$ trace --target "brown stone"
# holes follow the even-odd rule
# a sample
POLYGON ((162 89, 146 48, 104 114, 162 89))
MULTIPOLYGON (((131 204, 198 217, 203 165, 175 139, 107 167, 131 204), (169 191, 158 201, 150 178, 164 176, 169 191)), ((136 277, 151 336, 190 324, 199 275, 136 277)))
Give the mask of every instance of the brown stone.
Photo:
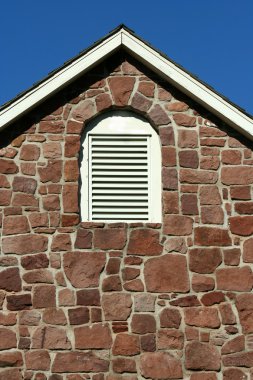
POLYGON ((181 148, 194 148, 198 147, 198 136, 196 131, 190 130, 178 130, 178 146, 181 148))
POLYGON ((21 290, 22 289, 21 284, 21 280, 19 270, 18 268, 9 268, 2 270, 0 273, 0 289, 2 289, 11 292, 11 291, 15 291, 16 292, 21 290))
POLYGON ((52 141, 43 144, 43 154, 45 158, 53 159, 60 158, 61 158, 62 153, 61 144, 58 142, 52 141))
POLYGON ((128 356, 136 355, 140 353, 140 346, 139 337, 135 335, 131 335, 126 333, 119 333, 118 335, 117 333, 113 346, 112 351, 113 355, 117 355, 128 356))
POLYGON ((93 101, 89 100, 84 100, 86 101, 81 101, 78 105, 74 110, 71 116, 76 120, 80 122, 81 122, 85 121, 89 119, 94 115, 95 109, 93 101))
POLYGON ((198 273, 204 274, 213 273, 217 267, 221 264, 222 260, 222 257, 221 252, 219 248, 194 248, 189 251, 189 267, 191 271, 198 273))
POLYGON ((194 194, 183 194, 181 197, 181 201, 182 213, 185 215, 198 215, 198 200, 196 195, 194 194))
POLYGON ((39 285, 35 287, 34 286, 33 301, 33 306, 36 308, 42 308, 55 307, 56 305, 56 291, 55 286, 51 285, 39 285))
POLYGON ((36 326, 40 323, 41 317, 40 312, 39 312, 36 310, 24 310, 19 313, 19 321, 20 325, 35 326, 36 326))
POLYGON ((195 239, 195 244, 201 246, 227 246, 231 245, 231 239, 226 229, 207 227, 196 227, 194 233, 195 231, 194 241, 195 239))
POLYGON ((224 222, 224 214, 223 209, 219 206, 213 205, 215 206, 202 206, 201 209, 201 220, 203 224, 223 224, 224 222))
POLYGON ((46 254, 41 254, 43 253, 29 256, 22 256, 21 259, 21 266, 27 270, 38 269, 43 268, 47 268, 49 264, 49 260, 46 254))
POLYGON ((174 147, 170 147, 164 146, 162 148, 162 166, 166 166, 171 167, 176 166, 176 150, 174 147))
POLYGON ((163 329, 158 331, 158 349, 163 350, 169 350, 167 349, 176 350, 180 350, 183 348, 184 344, 184 334, 180 331, 173 329, 163 329))
POLYGON ((114 372, 118 373, 122 373, 126 372, 131 373, 135 373, 136 371, 136 365, 135 360, 127 358, 117 358, 112 360, 112 367, 114 372))
POLYGON ((124 248, 126 241, 126 231, 125 229, 115 228, 112 228, 108 229, 96 229, 94 232, 94 247, 97 248, 104 250, 109 249, 116 249, 116 250, 124 248))
POLYGON ((199 164, 198 152, 194 150, 184 150, 179 152, 179 165, 182 167, 196 169, 198 168, 199 164))
POLYGON ((48 163, 49 164, 45 167, 39 167, 38 170, 40 177, 41 182, 45 183, 50 181, 55 183, 60 181, 62 174, 62 161, 56 160, 49 160, 48 163))
POLYGON ((117 275, 113 275, 105 278, 104 279, 102 283, 102 289, 104 292, 117 291, 121 291, 122 289, 121 278, 117 275))
POLYGON ((75 304, 75 294, 73 290, 67 288, 60 290, 58 293, 58 300, 59 306, 74 306, 75 304))
POLYGON ((63 328, 55 327, 51 326, 47 326, 45 327, 40 327, 36 329, 32 337, 32 348, 35 349, 40 349, 42 348, 55 350, 60 349, 71 349, 71 344, 67 337, 66 332, 63 328))
POLYGON ((224 258, 224 262, 226 265, 235 266, 239 265, 240 262, 241 252, 240 248, 231 248, 223 251, 224 258))
POLYGON ((109 361, 102 359, 98 358, 95 354, 89 351, 87 352, 73 351, 69 352, 57 353, 54 360, 52 368, 52 372, 62 373, 71 372, 107 372, 109 368, 109 361))
POLYGON ((196 117, 193 117, 185 114, 177 113, 173 115, 173 118, 177 125, 182 126, 188 127, 192 127, 196 126, 196 117))
POLYGON ((1 370, 0 375, 0 380, 22 380, 22 375, 19 369, 4 369, 6 370, 1 370))
POLYGON ((185 241, 185 239, 180 237, 169 237, 164 245, 165 249, 169 252, 179 252, 183 254, 185 254, 187 251, 187 247, 185 241))
POLYGON ((186 111, 190 108, 189 107, 186 103, 177 101, 176 102, 170 103, 167 105, 166 104, 166 108, 170 111, 181 112, 186 111))
POLYGON ((47 236, 31 234, 29 235, 24 235, 9 237, 4 238, 2 244, 2 249, 3 253, 7 254, 11 253, 20 255, 24 254, 28 254, 42 252, 47 250, 48 240, 47 236))
POLYGON ((70 235, 66 234, 58 234, 53 237, 51 248, 52 251, 66 251, 71 250, 71 242, 70 235))
POLYGON ((191 342, 187 344, 185 351, 185 357, 186 355, 185 364, 187 369, 196 370, 210 370, 219 371, 220 367, 220 355, 218 349, 214 346, 210 345, 206 343, 196 342, 191 342))
POLYGON ((63 187, 63 206, 64 212, 69 213, 73 213, 78 212, 79 208, 78 203, 78 185, 74 184, 68 184, 63 187))
MULTIPOLYGON (((217 380, 217 375, 213 372, 201 372, 199 373, 195 373, 191 375, 190 380, 217 380)), ((232 380, 231 378, 230 380, 232 380)))
POLYGON ((129 242, 127 252, 129 254, 145 255, 150 256, 159 255, 162 253, 163 247, 159 242, 160 240, 159 232, 154 230, 148 229, 136 229, 138 230, 133 230, 130 234, 129 242))
POLYGON ((97 112, 99 112, 103 110, 107 109, 112 106, 112 102, 111 98, 109 94, 100 94, 95 98, 97 108, 97 112))
POLYGON ((191 217, 179 215, 165 215, 164 218, 164 226, 163 230, 164 234, 180 236, 189 235, 192 233, 193 225, 193 220, 191 217))
POLYGON ((170 307, 168 308, 163 309, 160 315, 160 323, 161 327, 175 328, 178 329, 181 323, 181 316, 179 310, 175 308, 170 307))
POLYGON ((1 326, 0 331, 0 350, 5 350, 18 347, 17 346, 17 341, 15 332, 7 328, 2 328, 1 326))
POLYGON ((222 321, 222 323, 228 325, 235 324, 236 322, 236 318, 233 312, 231 304, 227 303, 222 303, 224 304, 219 305, 219 309, 222 321))
POLYGON ((88 323, 90 318, 89 317, 89 309, 86 307, 78 307, 80 308, 70 309, 68 311, 69 321, 71 325, 78 325, 88 323))
POLYGON ((0 190, 0 206, 6 206, 10 205, 11 198, 12 194, 12 191, 10 190, 0 190))
MULTIPOLYGON (((3 367, 20 367, 23 365, 23 361, 21 352, 15 351, 11 352, 8 352, 0 353, 0 368, 3 367)), ((1 376, 0 374, 0 378, 1 380, 1 376)), ((9 380, 9 378, 5 378, 7 379, 9 380)))
POLYGON ((184 307, 199 306, 201 305, 198 299, 195 295, 190 295, 186 296, 174 299, 175 300, 170 301, 170 305, 175 306, 184 307))
POLYGON ((8 160, 0 158, 0 173, 3 174, 13 174, 18 172, 18 167, 14 161, 12 160, 8 160))
POLYGON ((189 289, 189 281, 186 262, 186 257, 179 255, 167 254, 160 257, 154 258, 147 260, 144 269, 144 274, 146 286, 148 291, 155 292, 181 292, 186 293, 189 289), (177 268, 177 271, 174 269, 177 268), (159 281, 156 279, 159 278, 159 281))
POLYGON ((141 350, 145 352, 155 352, 156 350, 156 335, 154 334, 148 334, 140 337, 141 343, 141 350))
POLYGON ((167 114, 162 107, 158 104, 155 104, 151 109, 148 114, 148 116, 151 120, 156 126, 168 124, 171 122, 170 119, 167 114))
POLYGON ((201 327, 212 328, 216 328, 220 326, 220 322, 217 309, 216 308, 208 307, 194 307, 190 308, 186 308, 184 309, 185 321, 186 324, 192 326, 201 327))
POLYGON ((15 215, 17 216, 6 216, 3 221, 3 235, 9 235, 20 234, 28 232, 30 232, 30 229, 27 218, 26 216, 19 216, 15 215))
POLYGON ((242 236, 248 236, 252 234, 253 234, 253 216, 233 216, 235 217, 230 217, 229 220, 230 229, 233 234, 236 234, 242 236))
POLYGON ((44 120, 46 121, 41 121, 39 125, 39 133, 51 133, 56 134, 65 132, 64 131, 64 125, 62 120, 44 120))
POLYGON ((35 351, 27 351, 25 354, 25 359, 26 367, 27 369, 36 370, 40 370, 45 371, 49 370, 50 366, 50 356, 47 350, 37 350, 35 351))
POLYGON ((95 325, 75 328, 74 332, 75 336, 75 347, 78 349, 107 349, 111 348, 112 342, 111 332, 108 324, 102 325, 104 324, 93 324, 95 325))
POLYGON ((145 378, 160 379, 183 379, 183 374, 181 364, 179 359, 174 358, 171 354, 163 352, 157 352, 155 353, 145 353, 141 355, 140 363, 140 367, 141 373, 145 378))
POLYGON ((47 308, 43 313, 43 322, 54 325, 66 325, 67 321, 63 310, 61 309, 51 308, 47 308))
POLYGON ((161 143, 163 146, 170 145, 175 145, 174 132, 173 128, 171 127, 163 127, 159 128, 159 131, 161 143))
POLYGON ((139 294, 135 295, 134 300, 134 310, 138 312, 154 312, 155 310, 155 302, 156 298, 154 295, 147 293, 143 293, 145 294, 139 294))
POLYGON ((156 322, 154 316, 147 314, 133 314, 132 319, 131 325, 131 329, 133 333, 141 334, 152 333, 156 332, 156 322))
POLYGON ((64 156, 70 158, 77 157, 80 149, 80 136, 66 136, 65 141, 65 149, 64 156))
POLYGON ((182 183, 199 184, 213 184, 217 182, 218 176, 216 172, 206 170, 188 169, 180 169, 180 180, 182 183))
POLYGON ((29 294, 23 294, 19 295, 11 295, 7 296, 7 309, 13 311, 27 309, 31 307, 32 305, 31 295, 29 294))
POLYGON ((17 313, 11 313, 1 312, 0 315, 0 325, 5 326, 14 326, 17 322, 17 313))
POLYGON ((109 78, 109 86, 111 90, 112 96, 114 100, 114 103, 119 106, 123 106, 127 105, 134 86, 135 80, 135 78, 127 76, 123 76, 125 77, 113 77, 109 78))
POLYGON ((30 194, 34 194, 37 186, 37 182, 35 179, 26 177, 16 176, 13 181, 13 186, 12 184, 13 191, 20 192, 22 192, 30 194))
POLYGON ((231 199, 242 200, 250 200, 251 198, 251 191, 250 186, 230 186, 230 191, 231 199))
POLYGON ((236 306, 239 313, 240 322, 242 326, 242 332, 247 334, 253 332, 253 294, 242 294, 237 296, 236 301, 236 306))
POLYGON ((253 275, 250 267, 248 266, 242 266, 244 267, 236 268, 223 268, 217 269, 216 274, 217 285, 217 289, 235 291, 246 291, 246 292, 251 290, 253 286, 253 275))
POLYGON ((146 113, 150 108, 152 104, 152 101, 148 99, 139 93, 135 93, 135 94, 132 99, 131 106, 135 109, 146 113))
POLYGON ((31 225, 31 227, 48 227, 48 214, 46 213, 38 213, 34 212, 29 215, 29 221, 31 225))
POLYGON ((80 228, 77 231, 77 235, 75 243, 75 248, 84 249, 93 247, 92 246, 92 237, 93 235, 91 231, 80 228))
POLYGON ((164 191, 163 194, 163 210, 165 214, 178 214, 179 212, 179 201, 178 192, 166 191, 164 191))
POLYGON ((82 289, 84 290, 77 291, 77 305, 90 306, 99 306, 100 304, 100 294, 98 289, 82 289))
POLYGON ((253 182, 253 168, 249 166, 242 166, 238 167, 234 166, 232 167, 223 167, 221 170, 221 180, 223 184, 228 185, 245 185, 252 184, 253 182))
POLYGON ((223 293, 218 291, 213 291, 215 292, 210 292, 206 294, 205 294, 201 297, 201 301, 203 305, 207 306, 211 306, 215 304, 218 304, 225 301, 225 297, 223 293))
POLYGON ((245 380, 247 379, 246 375, 242 370, 234 368, 230 369, 226 369, 223 373, 223 380, 245 380))
POLYGON ((229 354, 242 351, 245 349, 245 337, 244 335, 240 335, 236 337, 231 339, 225 343, 222 347, 221 352, 223 354, 229 354))
POLYGON ((250 239, 245 240, 243 246, 243 261, 249 263, 253 263, 253 238, 248 238, 250 239))
POLYGON ((47 196, 42 198, 43 206, 44 210, 51 211, 61 210, 60 209, 60 200, 58 195, 47 195, 47 196))
POLYGON ((240 366, 241 367, 245 367, 249 368, 253 367, 253 351, 249 351, 247 352, 243 352, 239 353, 229 354, 223 357, 222 361, 224 366, 228 367, 233 366, 231 367, 236 367, 240 366))
POLYGON ((138 87, 138 91, 140 92, 144 95, 148 97, 153 97, 154 95, 155 86, 153 82, 140 82, 138 87))
POLYGON ((132 302, 130 294, 124 293, 115 293, 111 294, 104 294, 102 297, 102 306, 104 311, 105 319, 106 320, 115 320, 122 321, 127 320, 131 312, 132 302))
POLYGON ((162 170, 162 177, 163 189, 166 190, 177 190, 178 188, 178 172, 176 169, 166 168, 168 167, 163 167, 162 170))
POLYGON ((206 276, 202 275, 193 275, 192 280, 192 287, 195 292, 209 291, 214 289, 215 285, 214 279, 211 277, 206 276))
POLYGON ((29 284, 42 283, 53 283, 54 281, 53 276, 51 271, 46 269, 36 269, 38 270, 34 270, 27 273, 24 273, 22 278, 25 282, 29 284))
POLYGON ((236 203, 235 204, 235 212, 239 214, 246 215, 248 214, 251 215, 253 214, 253 202, 238 202, 236 203))
POLYGON ((38 207, 39 203, 39 199, 33 195, 18 193, 19 194, 15 194, 12 202, 13 206, 25 206, 38 207))
POLYGON ((70 160, 65 162, 64 167, 64 177, 65 181, 70 182, 77 181, 79 177, 79 169, 78 162, 75 158, 75 160, 70 160))
POLYGON ((93 287, 98 286, 99 282, 99 276, 105 265, 105 254, 101 252, 69 252, 64 255, 64 267, 65 273, 67 277, 73 286, 77 288, 93 287))

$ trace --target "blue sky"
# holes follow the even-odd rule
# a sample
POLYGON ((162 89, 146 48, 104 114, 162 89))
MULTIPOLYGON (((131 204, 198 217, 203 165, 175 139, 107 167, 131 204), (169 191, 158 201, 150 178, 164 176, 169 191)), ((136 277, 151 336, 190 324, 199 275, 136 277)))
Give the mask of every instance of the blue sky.
POLYGON ((134 30, 137 34, 213 87, 248 112, 253 115, 253 39, 253 0, 155 0, 129 0, 124 2, 111 0, 104 1, 66 0, 11 0, 2 2, 1 7, 0 37, 1 47, 0 72, 0 104, 5 103, 56 68, 122 23, 134 30))

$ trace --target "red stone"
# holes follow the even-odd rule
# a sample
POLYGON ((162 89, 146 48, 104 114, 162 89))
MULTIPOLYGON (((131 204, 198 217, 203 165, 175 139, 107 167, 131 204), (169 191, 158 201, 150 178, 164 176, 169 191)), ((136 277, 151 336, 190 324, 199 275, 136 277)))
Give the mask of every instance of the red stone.
POLYGON ((17 341, 15 332, 7 328, 4 328, 0 327, 0 350, 5 350, 18 347, 17 346, 17 341))
POLYGON ((203 224, 223 224, 224 222, 224 213, 223 209, 219 206, 215 206, 217 205, 213 206, 202 206, 201 209, 201 220, 203 224))
POLYGON ((68 311, 69 321, 71 325, 77 325, 84 324, 89 322, 89 309, 86 307, 78 307, 80 308, 70 309, 68 311))
POLYGON ((94 230, 94 247, 97 248, 104 250, 111 249, 123 249, 126 243, 126 231, 125 229, 115 228, 112 228, 108 229, 98 229, 94 230))
POLYGON ((3 253, 7 254, 11 253, 20 255, 25 254, 35 253, 45 251, 47 250, 48 240, 46 236, 40 235, 32 234, 30 235, 23 235, 11 237, 7 237, 3 239, 2 246, 3 253))
POLYGON ((242 236, 248 236, 252 234, 253 234, 253 216, 235 216, 229 218, 230 229, 233 234, 236 234, 242 236))
POLYGON ((231 245, 231 239, 226 229, 217 228, 205 227, 196 227, 194 231, 195 232, 194 241, 195 239, 195 244, 201 246, 227 246, 231 245))
POLYGON ((35 179, 27 177, 16 176, 13 181, 12 187, 14 192, 15 191, 18 192, 22 192, 30 194, 34 194, 37 187, 37 182, 35 179))
POLYGON ((21 266, 27 270, 45 268, 47 268, 49 264, 49 260, 46 254, 41 254, 43 253, 35 255, 21 257, 21 266))
POLYGON ((232 366, 233 367, 237 367, 237 366, 250 368, 253 367, 253 351, 249 351, 247 352, 243 352, 239 353, 229 354, 223 357, 222 361, 224 366, 228 367, 232 366))
POLYGON ((230 186, 230 191, 231 199, 242 200, 250 200, 251 198, 251 191, 250 186, 230 186))
POLYGON ((41 318, 41 317, 40 313, 36 310, 24 310, 19 313, 19 321, 20 325, 31 326, 35 326, 39 325, 41 318))
POLYGON ((46 213, 38 213, 34 212, 29 215, 29 221, 31 225, 31 227, 48 227, 48 214, 46 213))
POLYGON ((10 160, 8 160, 0 158, 0 173, 3 174, 13 174, 18 172, 18 167, 14 161, 10 160))
POLYGON ((181 315, 178 309, 170 307, 168 308, 163 309, 160 315, 160 323, 161 327, 175 328, 178 329, 181 323, 181 315))
POLYGON ((191 217, 179 215, 165 215, 164 218, 164 227, 163 232, 165 233, 163 234, 180 236, 189 235, 192 233, 193 224, 193 220, 191 217))
POLYGON ((245 185, 252 184, 253 182, 253 168, 249 166, 242 166, 238 167, 234 166, 236 167, 223 167, 221 170, 221 180, 223 184, 228 185, 245 185))
POLYGON ((38 198, 33 195, 18 193, 19 194, 15 194, 12 202, 13 206, 25 206, 38 207, 39 203, 39 202, 38 198))
POLYGON ((61 158, 62 152, 61 146, 60 142, 50 141, 51 142, 44 143, 43 146, 43 154, 45 158, 53 159, 60 158, 61 158))
POLYGON ((66 182, 73 182, 78 180, 79 176, 79 168, 77 160, 76 159, 74 160, 70 160, 65 162, 64 167, 64 178, 66 182))
POLYGON ((184 309, 185 321, 186 324, 192 326, 211 328, 217 328, 220 326, 220 322, 217 309, 212 307, 194 307, 190 308, 186 308, 184 309))
POLYGON ((156 126, 168 124, 170 123, 170 120, 167 114, 162 107, 158 104, 155 104, 151 109, 148 114, 148 116, 151 120, 156 126))
POLYGON ((221 264, 222 260, 222 257, 221 252, 219 248, 194 248, 189 251, 189 267, 191 271, 198 273, 204 274, 213 273, 217 267, 221 264))
POLYGON ((19 270, 18 268, 7 268, 9 269, 2 270, 0 273, 0 289, 3 289, 10 292, 12 291, 16 291, 15 292, 22 290, 21 281, 19 270))
POLYGON ((215 285, 214 279, 211 277, 206 276, 202 275, 193 275, 192 280, 192 287, 195 292, 209 291, 214 289, 215 285))
POLYGON ((170 103, 165 107, 170 111, 181 112, 186 111, 190 108, 189 107, 186 103, 177 101, 176 101, 172 103, 170 103))
POLYGON ((153 82, 140 82, 138 87, 138 91, 140 92, 144 95, 148 97, 153 97, 154 95, 155 86, 153 82))
POLYGON ((226 265, 235 266, 239 265, 240 262, 241 252, 240 248, 231 248, 223 251, 224 258, 224 262, 226 265))
POLYGON ((178 146, 181 148, 194 148, 198 147, 198 136, 196 131, 190 130, 178 130, 178 146))
MULTIPOLYGON (((199 373, 195 373, 191 375, 190 380, 217 380, 217 375, 213 372, 201 372, 199 373)), ((227 380, 229 380, 228 378, 227 380)), ((231 378, 230 380, 232 380, 231 378)))
POLYGON ((201 297, 201 301, 203 305, 207 306, 211 306, 215 304, 218 304, 225 301, 225 297, 223 293, 222 292, 214 291, 215 292, 210 292, 206 294, 205 294, 201 297))
POLYGON ((31 271, 22 275, 24 276, 22 277, 25 282, 29 284, 40 283, 53 283, 54 281, 53 277, 52 272, 46 269, 36 269, 38 270, 31 271))
POLYGON ((178 214, 179 212, 179 201, 178 192, 166 191, 164 191, 163 194, 163 210, 165 214, 178 214))
POLYGON ((109 94, 100 94, 96 97, 95 101, 96 99, 97 112, 99 112, 103 110, 107 109, 112 106, 112 102, 111 98, 109 94))
POLYGON ((148 229, 139 229, 131 231, 129 239, 129 242, 127 250, 127 254, 131 254, 151 256, 159 255, 162 253, 163 247, 160 243, 160 239, 159 232, 154 230, 148 229))
POLYGON ((127 105, 134 86, 135 80, 135 78, 127 76, 123 76, 125 77, 113 77, 109 78, 109 85, 112 95, 115 104, 119 106, 125 106, 127 105))
POLYGON ((162 177, 163 189, 166 190, 177 190, 178 188, 178 172, 176 169, 166 168, 168 167, 163 167, 162 170, 162 177))
POLYGON ((174 306, 185 307, 199 306, 201 305, 198 299, 195 295, 190 295, 186 296, 174 299, 175 300, 170 301, 170 305, 174 306))
POLYGON ((234 368, 232 369, 226 369, 223 373, 223 380, 246 380, 246 376, 244 372, 243 371, 239 369, 234 368))
POLYGON ((100 304, 100 294, 98 289, 82 289, 84 290, 77 291, 77 305, 92 306, 99 306, 100 304))
MULTIPOLYGON (((3 367, 20 367, 23 365, 23 361, 21 352, 15 351, 11 352, 8 352, 0 353, 0 368, 3 367)), ((0 374, 0 380, 1 378, 1 372, 0 374)), ((9 378, 5 378, 7 379, 9 380, 9 378)))
POLYGON ((34 351, 27 351, 25 354, 25 358, 26 368, 28 369, 37 370, 41 370, 45 371, 49 370, 50 366, 50 357, 48 351, 44 350, 38 350, 34 351))
POLYGON ((221 353, 224 354, 229 354, 242 351, 245 350, 245 337, 244 335, 240 335, 228 341, 222 346, 221 353))
POLYGON ((182 167, 196 169, 198 168, 199 164, 198 152, 193 150, 184 150, 179 152, 179 165, 182 167))
POLYGON ((184 114, 178 113, 173 115, 174 121, 175 121, 177 125, 182 126, 188 127, 192 127, 196 126, 196 117, 194 117, 184 114))
POLYGON ((179 359, 174 358, 171 354, 163 352, 157 352, 155 353, 145 353, 141 355, 140 362, 140 366, 141 374, 146 378, 159 379, 163 380, 172 379, 183 379, 183 374, 181 364, 179 359))
POLYGON ((160 130, 159 131, 161 143, 163 146, 170 145, 175 145, 174 132, 172 127, 162 127, 158 129, 160 130))
POLYGON ((184 344, 184 334, 180 331, 173 329, 163 329, 158 331, 158 349, 163 350, 169 350, 167 349, 174 350, 180 350, 183 348, 184 344))
POLYGON ((196 370, 210 370, 219 371, 221 365, 220 362, 220 355, 218 349, 214 346, 205 343, 195 342, 191 342, 187 344, 185 351, 185 365, 187 369, 196 370))
POLYGON ((109 368, 109 361, 102 359, 98 358, 95 354, 89 351, 87 352, 74 351, 70 352, 56 353, 52 368, 52 372, 60 373, 73 372, 107 372, 109 368))
POLYGON ((81 101, 78 105, 74 110, 71 116, 76 120, 80 122, 81 122, 85 121, 89 119, 94 115, 95 109, 93 101, 89 100, 84 100, 86 101, 81 101))
POLYGON ((27 218, 26 216, 6 216, 3 221, 3 235, 11 235, 20 234, 28 232, 30 232, 30 229, 27 218))
POLYGON ((105 320, 126 321, 129 316, 131 312, 132 304, 131 295, 126 293, 113 293, 111 294, 104 294, 102 297, 102 306, 104 311, 105 319, 105 320))
POLYGON ((247 334, 253 332, 253 294, 242 294, 237 296, 236 301, 236 306, 239 313, 240 322, 242 326, 242 332, 247 334))
POLYGON ((33 307, 38 308, 42 308, 55 307, 56 305, 56 291, 55 286, 51 285, 39 285, 34 288, 33 299, 33 307))
POLYGON ((234 268, 223 268, 217 269, 216 274, 217 285, 217 289, 235 291, 243 291, 247 292, 251 290, 253 286, 253 275, 250 267, 248 266, 242 266, 244 267, 234 268))
POLYGON ((52 251, 66 251, 71 250, 71 240, 69 235, 67 234, 58 234, 53 237, 51 248, 52 251))
POLYGON ((249 263, 253 263, 253 238, 248 238, 250 239, 245 240, 243 246, 243 261, 249 263))
POLYGON ((228 325, 235 324, 236 322, 236 318, 232 309, 231 304, 227 303, 222 303, 224 304, 219 305, 219 309, 221 316, 222 322, 224 325, 228 325))
POLYGON ((183 194, 181 197, 181 201, 182 213, 185 215, 198 215, 198 200, 196 195, 194 194, 183 194))
POLYGON ((64 125, 62 120, 47 120, 45 121, 41 121, 39 125, 39 133, 53 133, 55 134, 64 132, 64 125))
POLYGON ((32 305, 31 294, 23 294, 19 295, 10 295, 6 297, 7 299, 7 309, 12 311, 16 311, 30 308, 32 305))
POLYGON ((78 349, 107 349, 111 348, 112 342, 111 332, 108 324, 102 325, 104 324, 93 324, 95 325, 75 328, 74 332, 75 336, 75 347, 78 349))
POLYGON ((119 272, 121 261, 120 259, 116 258, 110 258, 106 266, 106 273, 110 275, 114 274, 118 274, 119 272))
POLYGON ((204 170, 188 169, 180 169, 180 180, 182 183, 186 182, 184 183, 196 184, 194 183, 203 184, 213 184, 217 182, 218 176, 216 172, 204 170))
POLYGON ((77 288, 94 287, 99 285, 99 276, 105 265, 105 254, 101 252, 69 252, 64 255, 64 267, 65 273, 67 277, 70 281, 72 285, 77 288))
POLYGON ((23 377, 19 369, 4 369, 6 370, 1 370, 0 375, 0 380, 22 380, 22 376, 23 377))
POLYGON ((176 166, 176 150, 174 147, 170 147, 164 146, 162 148, 162 166, 166 166, 171 167, 176 166))
POLYGON ((135 335, 131 335, 126 333, 119 333, 118 335, 117 333, 113 346, 112 351, 113 355, 131 356, 136 355, 140 353, 140 346, 139 337, 135 335))
POLYGON ((134 360, 133 359, 125 358, 117 358, 112 360, 112 367, 114 372, 118 373, 122 373, 126 372, 131 373, 135 373, 136 371, 136 364, 134 360))
POLYGON ((200 191, 200 204, 203 205, 220 205, 221 203, 221 198, 218 187, 216 186, 210 185, 212 186, 201 186, 200 191))
POLYGON ((12 191, 10 190, 0 190, 0 206, 6 206, 10 205, 11 198, 12 194, 12 191))
POLYGON ((146 314, 133 314, 132 319, 131 325, 131 329, 133 333, 141 334, 152 333, 156 332, 156 322, 154 316, 146 314))
POLYGON ((45 183, 50 181, 55 183, 60 181, 60 180, 62 176, 62 161, 56 160, 49 160, 48 163, 49 164, 45 167, 39 167, 38 170, 40 177, 41 182, 45 183))
POLYGON ((143 96, 139 93, 135 93, 135 94, 132 99, 131 105, 134 109, 139 111, 144 112, 146 113, 150 108, 152 104, 152 101, 143 96))
POLYGON ((189 281, 187 268, 186 261, 186 257, 179 255, 167 254, 160 257, 149 259, 145 264, 144 270, 144 274, 146 286, 148 291, 155 292, 181 292, 186 293, 189 289, 189 281), (177 271, 174 269, 177 268, 177 271), (159 281, 156 279, 159 278, 159 281))
POLYGON ((40 349, 42 348, 55 350, 60 349, 71 349, 71 344, 67 337, 66 332, 64 329, 57 327, 48 326, 44 327, 40 327, 36 329, 32 337, 32 348, 36 349, 40 349))

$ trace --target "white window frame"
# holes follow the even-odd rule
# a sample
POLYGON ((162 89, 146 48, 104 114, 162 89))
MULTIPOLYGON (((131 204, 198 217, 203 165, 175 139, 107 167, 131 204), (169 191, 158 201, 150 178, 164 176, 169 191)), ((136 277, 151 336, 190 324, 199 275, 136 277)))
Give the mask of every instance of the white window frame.
MULTIPOLYGON (((145 120, 137 114, 127 111, 112 111, 99 116, 89 123, 84 134, 82 144, 82 152, 80 166, 81 185, 80 188, 80 201, 81 221, 93 221, 92 219, 90 215, 91 205, 90 186, 89 182, 90 162, 89 158, 90 154, 89 140, 90 136, 99 135, 140 135, 149 136, 150 145, 148 154, 149 180, 148 200, 149 206, 149 219, 144 221, 147 222, 160 223, 162 216, 162 203, 161 162, 161 153, 160 140, 158 135, 149 122, 145 120)), ((123 220, 117 220, 123 222, 138 222, 138 219, 130 220, 123 220)), ((94 221, 115 222, 116 220, 96 220, 94 221)))

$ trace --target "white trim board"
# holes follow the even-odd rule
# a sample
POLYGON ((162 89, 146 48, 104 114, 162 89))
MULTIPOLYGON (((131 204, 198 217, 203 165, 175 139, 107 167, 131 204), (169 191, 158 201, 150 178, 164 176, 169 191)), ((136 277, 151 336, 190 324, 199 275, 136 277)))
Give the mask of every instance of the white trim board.
POLYGON ((0 111, 0 129, 6 126, 29 110, 42 102, 57 91, 73 81, 80 76, 121 47, 126 48, 129 53, 183 92, 223 120, 229 125, 234 128, 247 137, 253 140, 253 119, 248 116, 228 102, 216 93, 170 61, 122 27, 122 28, 111 35, 82 56, 73 61, 49 78, 0 111))

